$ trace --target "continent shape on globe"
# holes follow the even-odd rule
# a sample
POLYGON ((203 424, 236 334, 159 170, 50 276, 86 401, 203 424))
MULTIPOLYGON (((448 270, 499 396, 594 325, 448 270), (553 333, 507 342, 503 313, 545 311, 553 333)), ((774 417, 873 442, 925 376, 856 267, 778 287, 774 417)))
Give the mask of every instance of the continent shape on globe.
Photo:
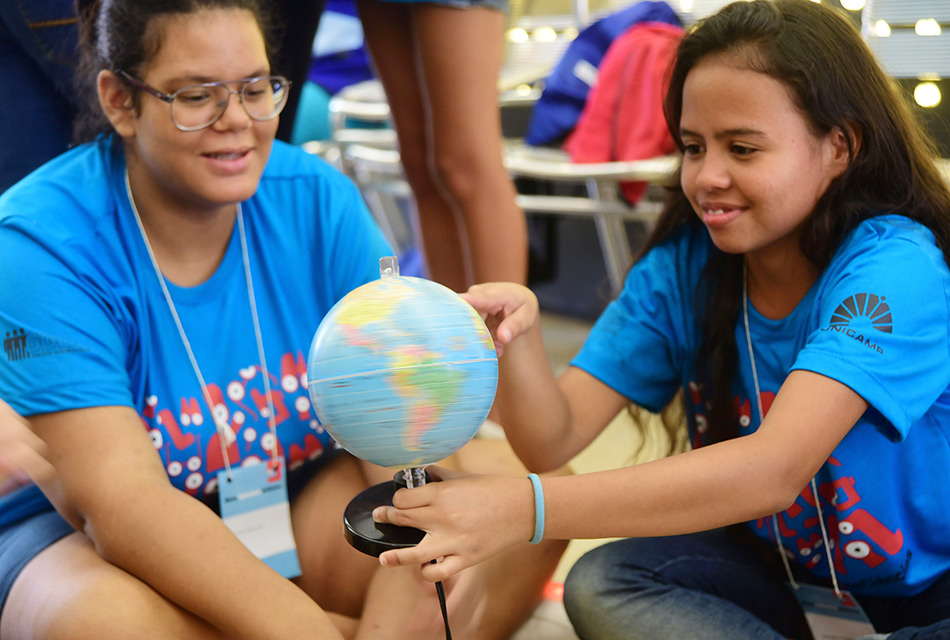
POLYGON ((456 293, 432 281, 409 276, 390 276, 365 284, 346 295, 326 315, 315 335, 308 359, 308 385, 313 406, 321 423, 342 447, 358 457, 390 468, 407 468, 434 463, 454 453, 472 438, 492 407, 497 384, 498 366, 492 337, 476 311, 456 293))

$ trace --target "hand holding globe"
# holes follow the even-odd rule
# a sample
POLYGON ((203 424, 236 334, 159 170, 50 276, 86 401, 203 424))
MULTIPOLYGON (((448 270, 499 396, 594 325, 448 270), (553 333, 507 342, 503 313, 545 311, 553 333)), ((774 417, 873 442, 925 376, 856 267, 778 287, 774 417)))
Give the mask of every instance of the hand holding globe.
MULTIPOLYGON (((473 437, 492 407, 497 383, 498 367, 492 336, 475 310, 456 293, 437 283, 420 278, 399 276, 395 258, 381 258, 381 278, 347 293, 325 316, 313 339, 308 360, 308 386, 313 406, 324 427, 344 449, 363 460, 394 469, 405 469, 406 487, 424 483, 420 468, 450 456, 473 437)), ((396 485, 385 483, 366 490, 351 502, 345 517, 347 539, 360 551, 376 556, 387 549, 416 544, 423 534, 414 529, 399 532, 403 528, 373 523, 371 515, 373 507, 390 502, 396 485)))

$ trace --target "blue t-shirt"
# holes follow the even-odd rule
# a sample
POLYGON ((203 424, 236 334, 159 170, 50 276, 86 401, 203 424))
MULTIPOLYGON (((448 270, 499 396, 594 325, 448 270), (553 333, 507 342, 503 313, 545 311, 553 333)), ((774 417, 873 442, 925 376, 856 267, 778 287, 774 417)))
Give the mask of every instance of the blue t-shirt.
MULTIPOLYGON (((749 305, 749 320, 763 407, 766 412, 790 370, 810 370, 841 382, 860 394, 871 406, 840 443, 815 478, 832 547, 831 554, 839 582, 860 596, 909 596, 923 590, 950 567, 950 421, 950 272, 929 230, 901 216, 881 216, 862 223, 843 241, 831 262, 794 310, 782 320, 767 319, 749 305)), ((661 410, 681 387, 685 391, 688 425, 694 446, 702 446, 706 406, 703 390, 695 381, 695 358, 701 336, 693 297, 712 243, 704 229, 691 227, 653 250, 630 271, 623 291, 598 320, 574 364, 638 404, 654 411, 661 410)), ((778 515, 783 547, 801 565, 822 579, 830 576, 811 487, 806 487, 791 508, 778 515)), ((755 431, 759 425, 750 361, 741 314, 735 332, 739 351, 739 373, 733 384, 741 436, 755 431)), ((767 518, 748 523, 754 532, 775 545, 771 523, 767 518)))
MULTIPOLYGON (((219 437, 139 231, 126 191, 124 153, 111 136, 77 148, 46 165, 0 197, 0 331, 4 337, 4 357, 0 357, 0 396, 25 415, 96 406, 127 406, 138 412, 174 486, 198 497, 213 490, 224 463, 219 437)), ((378 260, 392 252, 351 182, 320 159, 276 141, 256 193, 242 205, 250 265, 276 421, 276 441, 268 427, 269 411, 255 336, 237 224, 218 269, 205 283, 188 288, 167 284, 217 412, 229 429, 228 458, 233 466, 266 459, 276 447, 291 469, 334 445, 311 408, 306 381, 306 353, 321 319, 344 294, 379 276, 378 260)), ((25 511, 16 494, 0 501, 0 524, 25 511)))

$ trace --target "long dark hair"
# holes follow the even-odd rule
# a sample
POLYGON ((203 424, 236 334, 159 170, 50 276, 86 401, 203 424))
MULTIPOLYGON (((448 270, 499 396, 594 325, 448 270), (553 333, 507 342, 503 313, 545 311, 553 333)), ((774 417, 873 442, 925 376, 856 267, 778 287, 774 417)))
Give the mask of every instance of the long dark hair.
POLYGON ((77 0, 80 28, 80 59, 76 77, 77 91, 81 94, 83 106, 74 124, 74 141, 79 143, 91 140, 101 133, 110 131, 111 127, 99 105, 96 80, 99 71, 122 69, 134 75, 138 75, 160 48, 164 34, 157 19, 176 14, 190 14, 206 10, 225 9, 248 10, 254 15, 263 35, 269 60, 273 60, 273 21, 270 12, 257 0, 77 0))
MULTIPOLYGON (((935 164, 935 148, 854 27, 838 11, 807 0, 758 0, 734 2, 697 24, 681 42, 671 72, 664 108, 668 128, 682 151, 683 145, 679 132, 684 83, 689 72, 706 56, 728 52, 749 69, 784 82, 797 106, 818 136, 839 129, 847 139, 851 161, 843 174, 831 183, 805 224, 801 238, 801 251, 819 270, 825 268, 844 237, 864 219, 895 212, 922 223, 933 232, 946 260, 950 263, 950 192, 935 164), (851 131, 859 131, 860 141, 852 139, 851 131)), ((736 409, 732 399, 732 383, 739 367, 735 333, 742 297, 742 255, 729 255, 712 246, 696 295, 696 309, 703 332, 696 360, 696 380, 703 385, 705 398, 710 404, 705 442, 721 441, 737 435, 736 409)), ((680 187, 671 187, 670 199, 641 256, 687 225, 701 225, 680 187)))

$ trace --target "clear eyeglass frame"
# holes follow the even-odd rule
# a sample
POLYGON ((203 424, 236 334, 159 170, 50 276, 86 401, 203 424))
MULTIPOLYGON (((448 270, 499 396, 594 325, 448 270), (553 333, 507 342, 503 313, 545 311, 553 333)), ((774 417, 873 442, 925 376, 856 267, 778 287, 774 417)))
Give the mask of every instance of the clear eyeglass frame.
MULTIPOLYGON (((169 104, 170 115, 174 124, 179 130, 187 132, 197 131, 211 126, 223 116, 227 109, 232 95, 238 95, 242 108, 251 119, 261 122, 270 120, 278 116, 286 105, 290 87, 292 83, 283 76, 276 75, 253 77, 227 81, 219 81, 186 86, 172 93, 166 93, 120 69, 114 73, 133 86, 156 98, 169 104), (182 97, 202 90, 212 91, 214 98, 213 102, 199 106, 212 114, 206 118, 198 118, 201 124, 188 123, 184 124, 179 120, 190 106, 185 108, 182 97), (268 82, 274 97, 269 108, 262 113, 257 112, 248 104, 247 89, 264 81, 268 82), (239 89, 231 89, 230 85, 240 84, 239 89), (176 117, 176 103, 180 108, 176 117)), ((249 103, 256 106, 261 100, 254 97, 249 103)))

